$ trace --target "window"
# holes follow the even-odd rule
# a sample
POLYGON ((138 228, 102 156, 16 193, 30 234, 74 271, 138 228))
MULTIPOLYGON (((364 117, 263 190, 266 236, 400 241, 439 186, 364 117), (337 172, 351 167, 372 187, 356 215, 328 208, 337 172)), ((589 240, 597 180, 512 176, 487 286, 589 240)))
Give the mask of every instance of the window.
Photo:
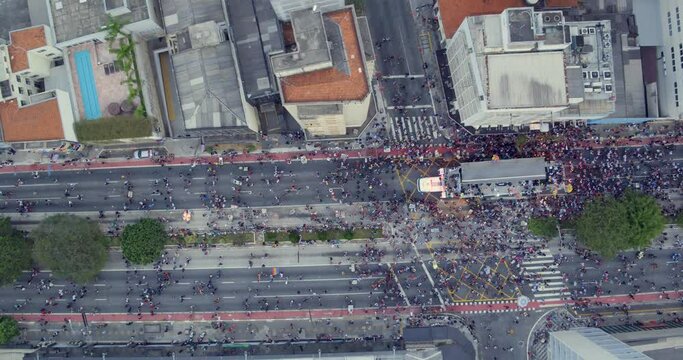
POLYGON ((678 87, 677 82, 674 82, 674 92, 675 106, 678 107, 679 107, 679 102, 678 87))
POLYGON ((23 100, 21 100, 20 103, 22 107, 27 105, 27 102, 23 100))
POLYGON ((16 80, 17 82, 21 82, 21 77, 18 75, 16 75, 16 80))
POLYGON ((30 81, 30 80, 31 79, 27 78, 26 77, 25 82, 28 86, 29 85, 31 84, 30 81))
POLYGON ((46 49, 41 49, 37 50, 37 53, 42 53, 46 51, 46 49))
POLYGON ((667 12, 668 27, 669 35, 671 36, 673 35, 672 28, 672 24, 671 11, 667 12))
POLYGON ((27 95, 30 96, 32 95, 32 91, 31 90, 27 90, 27 95))
POLYGON ((672 61, 671 65, 672 67, 672 71, 676 72, 676 66, 675 59, 676 61, 675 48, 673 47, 671 47, 671 57, 672 61))
POLYGON ((19 94, 24 94, 24 91, 22 87, 18 87, 18 90, 19 94))
POLYGON ((680 34, 681 30, 681 21, 679 7, 675 7, 676 15, 677 30, 680 34))
POLYGON ((45 55, 48 57, 53 57, 57 55, 54 53, 49 53, 45 55))

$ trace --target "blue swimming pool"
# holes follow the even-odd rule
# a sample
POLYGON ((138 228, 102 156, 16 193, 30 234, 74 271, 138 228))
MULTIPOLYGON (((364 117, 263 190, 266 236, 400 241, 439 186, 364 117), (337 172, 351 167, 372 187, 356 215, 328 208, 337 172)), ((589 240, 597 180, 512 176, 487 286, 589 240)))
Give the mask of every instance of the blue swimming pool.
POLYGON ((79 83, 81 96, 84 106, 85 118, 90 120, 101 118, 102 114, 100 108, 99 100, 94 77, 90 51, 84 50, 75 53, 74 57, 79 83))

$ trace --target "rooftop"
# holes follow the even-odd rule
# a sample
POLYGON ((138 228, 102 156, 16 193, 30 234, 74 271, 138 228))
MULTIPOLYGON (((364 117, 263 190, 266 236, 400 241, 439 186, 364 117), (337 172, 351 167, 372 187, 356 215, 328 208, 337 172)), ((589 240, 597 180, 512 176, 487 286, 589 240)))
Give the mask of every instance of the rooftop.
POLYGON ((33 49, 39 48, 47 45, 45 30, 43 25, 33 27, 10 32, 10 45, 8 51, 9 51, 11 68, 13 72, 20 72, 27 69, 29 66, 27 52, 33 49))
POLYGON ((0 3, 0 39, 5 39, 6 41, 9 37, 9 32, 13 30, 25 28, 31 26, 31 17, 29 13, 29 6, 27 0, 2 0, 0 3))
POLYGON ((349 101, 361 100, 367 96, 369 90, 366 71, 360 44, 359 33, 357 35, 353 9, 348 7, 344 9, 324 14, 327 39, 331 44, 333 67, 329 68, 281 78, 280 80, 283 98, 287 103, 304 102, 349 101))
POLYGON ((551 52, 511 53, 492 55, 487 56, 488 79, 487 83, 489 108, 524 108, 564 106, 568 105, 564 60, 564 55, 562 51, 553 51, 551 52))
MULTIPOLYGON (((201 43, 196 46, 184 47, 177 53, 171 55, 181 111, 184 119, 184 130, 246 126, 245 117, 236 69, 230 44, 222 40, 216 46, 214 41, 201 43)), ((169 34, 184 33, 197 24, 210 23, 219 24, 225 21, 221 0, 161 0, 164 17, 164 23, 169 34)))
MULTIPOLYGON (((438 0, 439 10, 439 14, 443 24, 444 32, 447 38, 451 38, 465 18, 469 16, 492 14, 498 14, 509 8, 527 6, 524 0, 438 0)), ((545 0, 545 8, 562 7, 576 7, 579 0, 545 0)))
POLYGON ((107 7, 114 8, 120 8, 121 5, 126 5, 126 13, 116 18, 126 23, 132 23, 148 19, 149 15, 147 4, 147 0, 127 0, 124 2, 120 1, 102 0, 49 0, 50 4, 50 11, 52 15, 56 40, 58 43, 74 39, 102 31, 104 26, 108 23, 108 18, 107 7))
POLYGON ((460 165, 462 172, 462 177, 461 181, 464 183, 489 183, 513 181, 540 180, 546 178, 546 160, 542 157, 537 157, 533 158, 529 158, 505 160, 486 161, 463 163, 460 165))
POLYGON ((284 51, 284 43, 280 25, 268 0, 225 0, 228 9, 228 13, 237 55, 242 83, 247 99, 276 92, 276 86, 268 62, 268 55, 284 51))
POLYGON ((50 140, 57 140, 65 138, 57 99, 53 98, 45 101, 19 108, 16 100, 0 103, 0 122, 2 125, 3 141, 8 142, 33 141, 50 140))
POLYGON ((291 14, 291 21, 297 46, 296 51, 272 57, 272 64, 274 72, 279 76, 286 76, 312 70, 322 69, 331 66, 331 55, 326 32, 327 28, 324 23, 323 16, 321 12, 309 9, 296 11, 291 14))

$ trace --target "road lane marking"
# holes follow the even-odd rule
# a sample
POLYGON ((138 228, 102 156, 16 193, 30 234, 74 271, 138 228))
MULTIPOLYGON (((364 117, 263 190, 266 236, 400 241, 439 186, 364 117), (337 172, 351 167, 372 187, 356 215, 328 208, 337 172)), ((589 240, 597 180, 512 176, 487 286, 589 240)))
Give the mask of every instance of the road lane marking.
POLYGON ((17 302, 24 302, 27 300, 25 299, 16 299, 17 302))
POLYGON ((107 285, 105 284, 100 283, 98 284, 94 284, 95 287, 104 287, 107 285))
POLYGON ((220 283, 225 284, 233 284, 236 282, 232 281, 223 281, 220 283))
MULTIPOLYGON (((46 183, 44 184, 23 184, 18 186, 14 185, 0 185, 0 188, 6 188, 25 187, 31 187, 50 186, 64 186, 64 184, 58 183, 46 183)), ((78 183, 73 183, 74 185, 78 183)))
POLYGON ((342 281, 365 280, 373 280, 382 279, 385 277, 380 277, 374 276, 376 277, 366 277, 356 278, 358 277, 350 278, 329 278, 307 279, 280 279, 269 281, 271 280, 262 280, 260 281, 256 280, 250 282, 254 283, 270 283, 270 282, 274 283, 297 282, 306 282, 329 281, 342 281))
POLYGON ((190 283, 188 282, 179 282, 176 284, 181 285, 190 285, 190 283))
POLYGON ((237 297, 233 296, 223 296, 222 299, 234 299, 237 297))
MULTIPOLYGON (((255 295, 254 298, 266 298, 287 297, 301 297, 324 296, 343 296, 366 295, 370 295, 370 292, 358 292, 354 293, 319 293, 293 294, 271 295, 255 295)), ((380 293, 382 292, 377 292, 380 293)))
POLYGON ((207 178, 203 177, 193 177, 192 180, 204 180, 207 178))
POLYGON ((93 300, 97 301, 107 301, 107 299, 105 298, 97 298, 93 300))

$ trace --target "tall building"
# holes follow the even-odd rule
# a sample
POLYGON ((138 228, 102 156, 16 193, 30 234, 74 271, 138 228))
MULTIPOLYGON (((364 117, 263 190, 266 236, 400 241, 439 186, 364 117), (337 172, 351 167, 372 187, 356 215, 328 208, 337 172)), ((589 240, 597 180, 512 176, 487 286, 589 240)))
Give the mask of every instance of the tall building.
POLYGON ((374 71, 374 58, 364 50, 364 40, 353 7, 347 6, 340 10, 325 12, 319 10, 307 9, 296 11, 290 14, 292 27, 296 45, 291 51, 271 57, 272 68, 278 82, 283 106, 310 136, 356 136, 372 112, 372 94, 370 90, 370 78, 374 71))
POLYGON ((615 96, 612 80, 613 70, 610 21, 566 22, 562 11, 549 11, 537 12, 531 7, 506 9, 501 14, 472 16, 466 17, 452 37, 446 41, 447 57, 456 98, 456 105, 462 125, 476 128, 520 126, 528 126, 534 129, 543 129, 544 123, 582 119, 595 119, 605 117, 614 111, 615 96))
POLYGON ((683 103, 678 91, 683 91, 683 27, 682 22, 683 0, 633 0, 633 6, 638 32, 638 43, 644 51, 653 50, 652 61, 657 63, 650 67, 656 74, 652 77, 654 81, 647 85, 648 103, 648 115, 654 117, 666 117, 678 119, 683 119, 683 103))
POLYGON ((602 330, 597 328, 577 328, 572 330, 564 331, 550 332, 547 352, 549 360, 590 360, 594 359, 607 360, 652 360, 652 358, 635 349, 602 330))

